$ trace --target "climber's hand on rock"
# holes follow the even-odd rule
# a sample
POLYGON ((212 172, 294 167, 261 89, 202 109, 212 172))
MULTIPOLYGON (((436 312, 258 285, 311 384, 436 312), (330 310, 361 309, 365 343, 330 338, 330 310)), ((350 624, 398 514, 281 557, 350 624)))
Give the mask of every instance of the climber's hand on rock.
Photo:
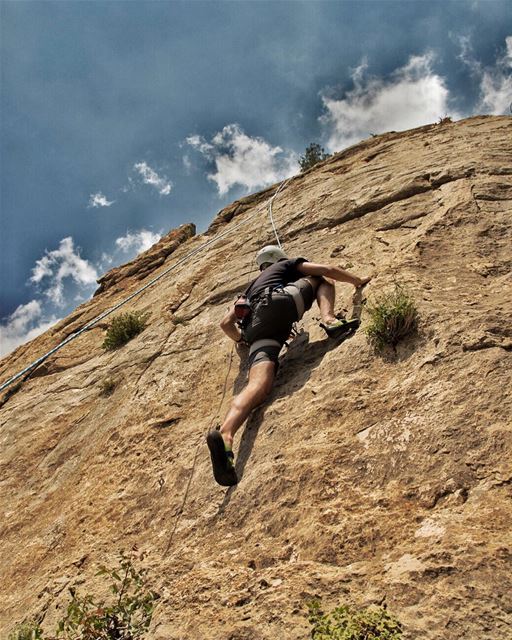
POLYGON ((359 282, 358 283, 354 283, 354 285, 356 289, 360 289, 362 288, 371 281, 372 278, 371 277, 368 277, 364 278, 359 278, 359 282))

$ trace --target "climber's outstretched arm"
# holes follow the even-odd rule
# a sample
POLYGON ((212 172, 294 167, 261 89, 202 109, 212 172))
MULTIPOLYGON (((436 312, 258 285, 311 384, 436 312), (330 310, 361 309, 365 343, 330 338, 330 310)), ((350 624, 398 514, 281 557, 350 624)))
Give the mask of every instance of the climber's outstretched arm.
POLYGON ((304 262, 297 266, 298 271, 307 276, 324 276, 342 282, 346 282, 356 287, 361 287, 368 283, 371 279, 370 277, 360 278, 336 266, 327 265, 308 262, 304 262))

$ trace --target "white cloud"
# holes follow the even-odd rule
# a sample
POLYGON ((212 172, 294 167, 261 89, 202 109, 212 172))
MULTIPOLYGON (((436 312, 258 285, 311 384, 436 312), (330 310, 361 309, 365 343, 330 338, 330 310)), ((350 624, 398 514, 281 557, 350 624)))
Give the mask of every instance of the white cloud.
POLYGON ((169 195, 172 189, 173 185, 166 176, 161 176, 145 162, 135 163, 133 169, 139 173, 144 183, 152 186, 156 188, 160 195, 169 195))
POLYGON ((104 207, 108 207, 112 205, 116 201, 110 201, 100 192, 90 195, 88 206, 93 208, 104 207))
POLYGON ((189 136, 185 141, 191 146, 199 151, 204 157, 215 165, 215 172, 208 175, 208 179, 216 183, 219 194, 224 195, 236 184, 242 185, 249 191, 259 187, 263 187, 288 177, 298 171, 297 155, 292 152, 284 155, 283 148, 272 146, 262 138, 248 136, 237 123, 227 125, 219 132, 215 134, 210 143, 198 135, 189 136))
POLYGON ((481 98, 480 109, 485 113, 497 115, 502 115, 508 112, 512 99, 512 36, 508 36, 505 41, 506 49, 504 53, 497 58, 495 66, 491 68, 486 68, 482 70, 482 76, 480 85, 481 89, 481 98))
POLYGON ((103 251, 100 262, 105 264, 110 265, 113 263, 113 256, 110 255, 103 251))
POLYGON ((328 139, 327 146, 330 151, 335 151, 355 143, 373 133, 377 133, 390 130, 404 130, 436 121, 448 114, 455 118, 460 117, 448 108, 449 93, 443 78, 432 70, 433 55, 428 53, 420 56, 412 56, 406 65, 396 70, 388 80, 370 76, 366 78, 367 64, 366 60, 353 70, 352 77, 354 88, 346 93, 342 99, 331 98, 325 91, 321 94, 326 113, 319 119, 327 131, 328 139))
POLYGON ((11 315, 3 319, 0 325, 0 357, 6 355, 18 346, 38 336, 60 320, 55 314, 52 305, 69 309, 89 298, 92 292, 89 287, 96 284, 98 278, 97 269, 101 269, 104 262, 110 267, 131 258, 155 244, 162 236, 145 229, 134 232, 129 232, 115 241, 114 255, 103 253, 101 257, 101 263, 94 266, 86 260, 82 258, 71 237, 62 239, 58 249, 46 252, 35 264, 29 282, 39 286, 44 296, 19 306, 11 315), (65 286, 68 279, 80 286, 78 290, 65 286))
POLYGON ((126 253, 131 253, 136 255, 148 249, 161 239, 161 234, 157 234, 145 229, 141 229, 140 231, 134 232, 128 232, 126 236, 117 238, 115 242, 117 248, 126 253))
POLYGON ((5 356, 18 346, 40 335, 54 324, 60 320, 56 317, 44 318, 41 305, 37 300, 33 300, 25 305, 20 305, 0 326, 0 357, 5 356))
POLYGON ((458 57, 470 70, 479 83, 480 97, 476 109, 477 113, 500 115, 508 113, 512 99, 512 35, 505 38, 505 50, 497 57, 493 66, 485 67, 482 63, 475 59, 470 38, 466 36, 458 38, 461 51, 458 57))
POLYGON ((187 174, 190 174, 192 170, 192 163, 189 156, 187 154, 183 156, 183 163, 185 170, 187 174))
POLYGON ((366 56, 364 56, 360 64, 352 70, 351 78, 356 86, 361 86, 364 79, 365 74, 369 67, 368 60, 366 56))
POLYGON ((141 253, 152 247, 156 243, 160 240, 163 232, 155 233, 146 229, 141 229, 136 231, 128 231, 125 236, 121 236, 115 240, 115 244, 112 253, 103 252, 100 260, 97 266, 98 270, 103 273, 113 267, 131 260, 141 253))
POLYGON ((127 193, 134 189, 134 183, 132 178, 130 177, 128 177, 128 184, 123 186, 121 189, 122 194, 123 193, 127 193))
POLYGON ((74 242, 70 236, 61 240, 59 248, 52 251, 47 251, 41 259, 37 260, 29 282, 36 284, 45 284, 44 294, 57 305, 63 305, 63 299, 64 281, 70 277, 77 285, 87 286, 95 284, 98 277, 96 270, 88 261, 81 258, 78 248, 75 252, 74 242))
POLYGON ((479 69, 479 65, 473 57, 472 50, 471 40, 469 36, 459 35, 451 35, 452 39, 458 44, 460 48, 460 52, 457 57, 465 64, 470 67, 475 71, 475 67, 479 69))
POLYGON ((206 155, 209 153, 214 151, 215 147, 211 144, 205 141, 205 139, 200 136, 196 134, 186 138, 186 142, 193 147, 197 149, 202 153, 206 155))

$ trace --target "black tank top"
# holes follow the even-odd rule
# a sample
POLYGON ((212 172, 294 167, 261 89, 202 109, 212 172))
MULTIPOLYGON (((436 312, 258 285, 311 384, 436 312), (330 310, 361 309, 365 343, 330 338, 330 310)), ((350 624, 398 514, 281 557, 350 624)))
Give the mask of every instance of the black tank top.
POLYGON ((293 259, 283 259, 266 268, 249 286, 244 293, 249 299, 259 296, 267 287, 274 288, 287 285, 305 276, 296 268, 301 264, 308 261, 307 259, 301 257, 293 259))

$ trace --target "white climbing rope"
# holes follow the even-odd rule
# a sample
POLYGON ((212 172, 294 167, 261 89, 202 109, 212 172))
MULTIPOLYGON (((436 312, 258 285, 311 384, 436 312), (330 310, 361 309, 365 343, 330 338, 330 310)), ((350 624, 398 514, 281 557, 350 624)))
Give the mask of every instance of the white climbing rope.
MULTIPOLYGON (((40 365, 49 357, 58 351, 86 331, 130 301, 147 289, 152 286, 177 267, 186 262, 192 257, 249 222, 259 211, 256 211, 244 220, 240 222, 233 227, 219 234, 204 244, 188 253, 174 264, 148 283, 113 307, 100 315, 88 323, 78 331, 72 334, 48 352, 30 364, 17 374, 13 376, 0 386, 0 392, 2 391, 26 374, 29 376, 31 371, 40 365)), ((279 247, 282 247, 274 223, 272 213, 272 202, 278 194, 291 179, 284 180, 271 198, 269 204, 269 210, 270 218, 279 247)))
POLYGON ((272 208, 273 201, 280 192, 292 178, 292 176, 282 182, 274 194, 269 200, 268 209, 270 220, 279 248, 282 249, 282 245, 280 241, 274 221, 273 217, 272 208))

